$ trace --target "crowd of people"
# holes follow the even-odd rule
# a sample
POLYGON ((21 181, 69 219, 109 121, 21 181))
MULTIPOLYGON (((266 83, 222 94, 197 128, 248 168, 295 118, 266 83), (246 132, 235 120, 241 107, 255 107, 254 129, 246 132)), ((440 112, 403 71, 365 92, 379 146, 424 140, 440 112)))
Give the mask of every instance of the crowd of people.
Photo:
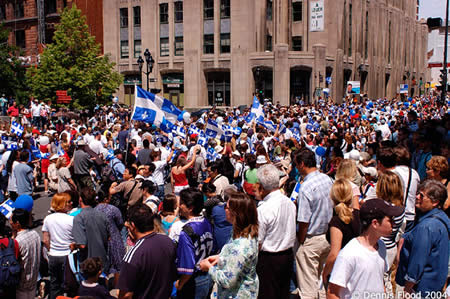
POLYGON ((433 298, 448 297, 450 187, 449 183, 450 103, 437 103, 436 97, 424 97, 354 101, 350 99, 341 104, 321 99, 314 104, 283 106, 264 101, 263 119, 252 117, 252 108, 210 109, 178 120, 178 129, 168 133, 156 124, 131 121, 131 111, 117 105, 76 113, 51 108, 50 104, 33 99, 19 108, 15 102, 0 101, 1 107, 12 120, 0 124, 0 202, 0 298, 42 298, 48 292, 50 298, 217 298, 325 298, 379 297, 402 298, 418 295, 433 298), (43 221, 41 236, 33 225, 33 205, 43 197, 51 197, 48 214, 43 221), (211 121, 233 133, 213 136, 204 133, 211 121))

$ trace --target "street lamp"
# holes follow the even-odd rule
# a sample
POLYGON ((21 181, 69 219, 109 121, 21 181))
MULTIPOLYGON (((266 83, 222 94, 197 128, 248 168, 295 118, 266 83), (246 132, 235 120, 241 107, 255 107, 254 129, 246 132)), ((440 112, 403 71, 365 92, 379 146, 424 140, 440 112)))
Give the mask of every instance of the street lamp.
POLYGON ((146 71, 143 72, 142 70, 144 63, 144 59, 140 55, 137 61, 139 68, 141 74, 142 72, 146 75, 147 79, 147 91, 149 91, 149 76, 152 72, 154 62, 155 62, 149 50, 147 48, 144 53, 145 60, 146 64, 146 71))

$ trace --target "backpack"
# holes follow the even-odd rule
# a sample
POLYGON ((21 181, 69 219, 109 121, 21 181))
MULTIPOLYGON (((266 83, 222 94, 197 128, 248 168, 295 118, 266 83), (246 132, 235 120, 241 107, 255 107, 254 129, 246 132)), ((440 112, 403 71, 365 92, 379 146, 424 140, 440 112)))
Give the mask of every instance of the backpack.
POLYGON ((15 255, 14 244, 14 240, 8 238, 9 243, 7 247, 1 243, 0 248, 0 288, 10 287, 18 285, 20 278, 20 265, 15 255))
POLYGON ((102 169, 101 174, 101 179, 103 183, 111 183, 117 181, 118 179, 117 175, 114 169, 114 166, 121 162, 117 162, 112 165, 113 166, 107 165, 102 169))

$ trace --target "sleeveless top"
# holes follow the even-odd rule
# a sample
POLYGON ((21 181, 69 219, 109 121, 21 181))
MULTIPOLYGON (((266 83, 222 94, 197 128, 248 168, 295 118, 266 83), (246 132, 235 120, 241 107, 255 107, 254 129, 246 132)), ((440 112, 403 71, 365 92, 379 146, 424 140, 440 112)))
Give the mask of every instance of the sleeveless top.
POLYGON ((172 174, 174 181, 174 185, 177 186, 184 186, 188 185, 188 181, 185 173, 182 173, 178 174, 172 173, 172 174))
POLYGON ((165 220, 168 216, 164 217, 161 221, 162 223, 162 227, 167 235, 169 234, 169 230, 175 221, 176 222, 178 219, 178 217, 176 217, 170 222, 169 222, 165 220))

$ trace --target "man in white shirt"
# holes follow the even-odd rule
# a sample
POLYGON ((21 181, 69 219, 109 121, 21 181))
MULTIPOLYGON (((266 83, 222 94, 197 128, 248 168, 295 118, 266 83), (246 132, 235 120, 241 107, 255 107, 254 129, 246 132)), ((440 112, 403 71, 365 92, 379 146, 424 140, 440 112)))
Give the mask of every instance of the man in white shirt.
POLYGON ((35 126, 39 127, 40 125, 40 115, 41 105, 39 104, 37 99, 34 99, 31 103, 32 122, 32 125, 35 126))
POLYGON ((319 277, 321 276, 322 266, 324 264, 330 250, 330 246, 325 235, 328 229, 328 225, 332 217, 333 209, 333 204, 330 197, 330 193, 333 182, 330 177, 320 172, 316 167, 316 160, 315 153, 308 149, 305 149, 296 154, 295 159, 296 166, 303 179, 298 195, 298 217, 297 219, 299 227, 297 237, 300 246, 296 254, 297 278, 301 298, 305 299, 321 297, 325 297, 325 290, 319 290, 319 277))
POLYGON ((104 147, 104 146, 101 140, 101 135, 100 133, 96 131, 93 135, 94 135, 94 138, 89 144, 90 149, 98 155, 102 152, 101 151, 104 147))
POLYGON ((289 287, 293 269, 293 248, 296 236, 296 208, 294 204, 291 200, 281 193, 279 189, 279 182, 280 178, 278 169, 273 164, 267 164, 257 169, 257 174, 258 182, 256 185, 256 191, 257 197, 261 200, 258 207, 259 239, 260 252, 258 258, 257 268, 256 268, 260 283, 258 298, 270 299, 289 298, 289 287))
POLYGON ((360 215, 362 232, 360 236, 351 240, 339 253, 334 265, 329 282, 327 299, 346 298, 363 298, 367 296, 375 298, 380 298, 386 296, 383 279, 384 274, 389 268, 387 259, 386 248, 380 237, 386 237, 391 234, 393 222, 392 218, 403 214, 403 207, 398 206, 394 206, 381 199, 374 199, 368 200, 360 207, 360 215))

